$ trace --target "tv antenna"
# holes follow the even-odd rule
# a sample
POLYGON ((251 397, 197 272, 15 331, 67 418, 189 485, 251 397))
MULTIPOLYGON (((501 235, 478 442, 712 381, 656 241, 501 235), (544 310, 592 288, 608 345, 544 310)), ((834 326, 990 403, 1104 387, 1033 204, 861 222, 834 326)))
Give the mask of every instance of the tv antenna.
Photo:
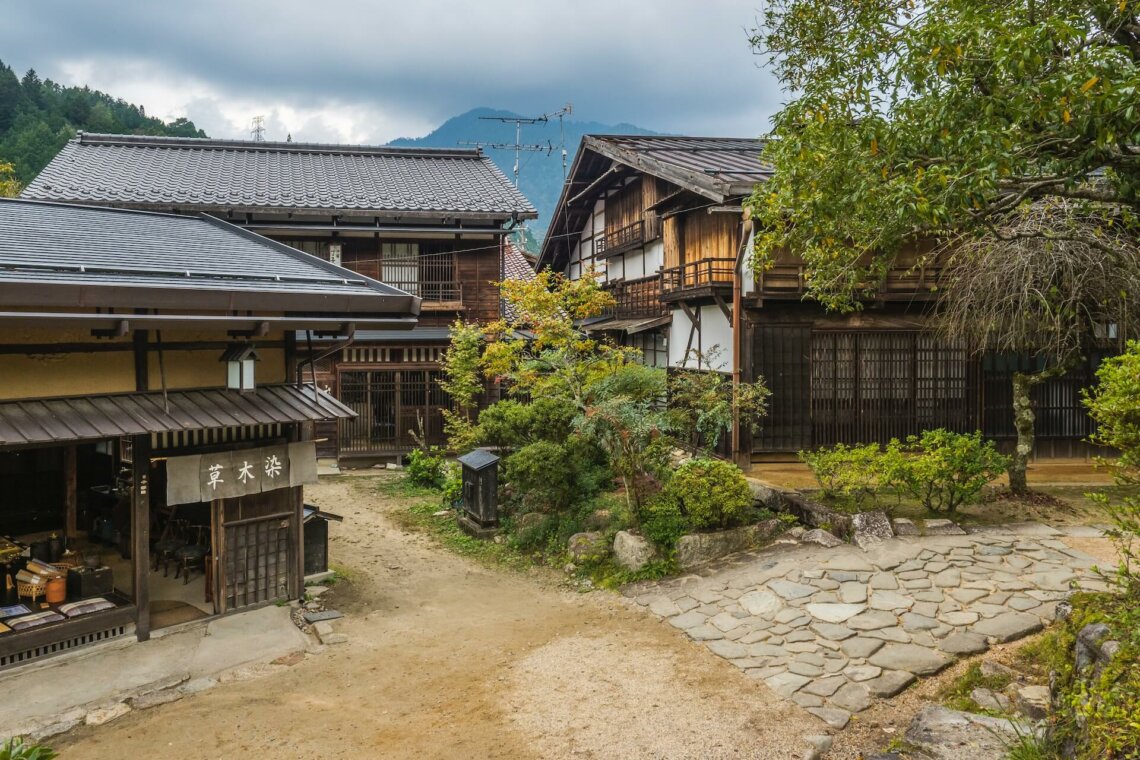
POLYGON ((254 142, 263 142, 265 129, 264 124, 264 116, 259 115, 254 117, 253 118, 250 132, 254 142))
POLYGON ((565 147, 564 117, 572 113, 572 103, 568 104, 554 113, 547 113, 534 117, 505 116, 479 116, 479 120, 490 120, 515 124, 516 136, 514 143, 497 143, 462 141, 458 144, 484 148, 515 150, 515 159, 513 169, 514 185, 517 189, 519 182, 521 152, 545 152, 549 155, 553 154, 555 147, 549 139, 546 144, 522 144, 522 126, 547 123, 554 118, 559 119, 560 139, 558 147, 561 153, 564 181, 567 173, 567 151, 565 147))

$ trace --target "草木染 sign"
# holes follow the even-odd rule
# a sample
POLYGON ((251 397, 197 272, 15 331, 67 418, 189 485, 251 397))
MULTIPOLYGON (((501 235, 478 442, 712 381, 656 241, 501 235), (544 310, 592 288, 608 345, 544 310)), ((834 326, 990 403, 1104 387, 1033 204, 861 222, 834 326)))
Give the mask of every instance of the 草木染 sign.
POLYGON ((315 444, 310 441, 272 446, 167 458, 167 505, 194 503, 256 494, 317 481, 315 444))

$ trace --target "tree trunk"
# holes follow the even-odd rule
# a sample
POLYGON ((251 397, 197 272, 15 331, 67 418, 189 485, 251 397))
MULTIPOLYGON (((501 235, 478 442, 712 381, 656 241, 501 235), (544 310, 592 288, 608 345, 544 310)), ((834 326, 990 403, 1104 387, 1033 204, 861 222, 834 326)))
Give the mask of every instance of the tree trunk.
POLYGON ((1029 459, 1033 451, 1035 431, 1035 416, 1030 395, 1032 389, 1040 380, 1040 375, 1028 375, 1015 371, 1012 380, 1012 400, 1014 416, 1014 423, 1017 436, 1015 451, 1010 461, 1008 472, 1010 491, 1017 495, 1024 495, 1028 493, 1026 473, 1029 459))

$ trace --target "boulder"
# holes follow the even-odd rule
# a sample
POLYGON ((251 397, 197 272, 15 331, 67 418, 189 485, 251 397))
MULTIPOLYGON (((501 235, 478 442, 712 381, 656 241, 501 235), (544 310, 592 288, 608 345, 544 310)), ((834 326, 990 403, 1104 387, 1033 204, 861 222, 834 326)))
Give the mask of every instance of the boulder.
POLYGON ((796 515, 800 523, 811 528, 819 528, 826 527, 836 534, 849 535, 851 528, 851 517, 833 510, 826 506, 813 501, 798 493, 786 492, 782 494, 784 505, 782 510, 796 515))
POLYGON ((935 760, 961 760, 963 756, 978 758, 1003 758, 1007 756, 1009 746, 1031 732, 1030 728, 1008 720, 956 711, 937 705, 927 705, 914 719, 905 733, 905 740, 935 760))
POLYGON ((602 559, 609 555, 610 547, 603 534, 597 531, 576 533, 570 537, 567 544, 567 551, 574 562, 579 563, 585 561, 602 559))
POLYGON ((1051 704, 1050 691, 1048 687, 1043 685, 1024 685, 1016 687, 1013 692, 1013 700, 1018 712, 1033 721, 1044 720, 1048 715, 1051 704))
POLYGON ((755 480, 749 479, 748 482, 753 499, 754 505, 768 509, 776 512, 784 510, 786 502, 782 491, 773 487, 755 480))
POLYGON ((696 533, 683 536, 677 542, 675 557, 678 567, 683 570, 693 568, 730 554, 751 549, 772 538, 779 530, 779 520, 774 519, 747 526, 708 533, 696 533))
POLYGON ((892 527, 895 534, 899 536, 916 536, 920 535, 918 528, 912 520, 905 518, 896 518, 891 520, 892 527))
POLYGON ((885 513, 880 511, 858 513, 852 517, 853 542, 862 549, 866 551, 878 545, 894 536, 890 521, 885 513))
POLYGON ((971 692, 970 697, 977 705, 983 709, 998 712, 1008 712, 1011 705, 1010 699, 1003 694, 984 688, 974 688, 971 692))
POLYGON ((966 531, 949 519, 928 519, 924 521, 924 534, 928 536, 947 535, 966 535, 966 531))
POLYGON ((818 528, 806 531, 800 538, 801 543, 812 543, 817 544, 826 548, 833 548, 844 544, 841 540, 828 531, 818 528))
POLYGON ((1078 670, 1082 670, 1101 659, 1101 642, 1108 637, 1110 630, 1107 624, 1101 623, 1085 625, 1077 635, 1076 650, 1076 664, 1078 670))
POLYGON ((631 571, 638 571, 645 567, 657 554, 656 549, 649 540, 641 536, 625 531, 618 531, 614 538, 613 553, 615 560, 619 566, 631 571))

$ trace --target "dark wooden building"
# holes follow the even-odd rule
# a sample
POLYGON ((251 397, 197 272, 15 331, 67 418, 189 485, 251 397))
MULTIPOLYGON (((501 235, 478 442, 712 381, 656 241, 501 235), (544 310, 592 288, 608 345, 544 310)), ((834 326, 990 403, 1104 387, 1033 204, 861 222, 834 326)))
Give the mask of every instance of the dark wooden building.
MULTIPOLYGON (((587 330, 608 332, 622 343, 640 348, 647 364, 739 374, 744 381, 762 375, 773 392, 769 413, 758 436, 739 430, 723 451, 743 463, 756 459, 787 459, 800 450, 838 443, 882 442, 939 426, 963 432, 978 430, 1009 448, 1014 440, 1010 383, 1012 372, 1033 367, 1027 357, 971 356, 963 346, 938 338, 928 326, 941 272, 939 265, 917 247, 900 253, 881 286, 856 314, 841 317, 807 300, 803 262, 791 251, 763 273, 751 269, 752 223, 744 217, 742 202, 772 171, 761 159, 762 140, 736 138, 585 136, 554 215, 538 264, 579 278, 590 266, 599 271, 618 302, 612 314, 584 325, 587 330), (711 365, 697 361, 715 350, 711 365)), ((1084 367, 1035 387, 1039 457, 1086 457, 1090 422, 1080 402, 1080 390, 1091 382, 1099 356, 1093 355, 1084 367)))
POLYGON ((420 301, 407 294, 217 219, 0 198, 0 571, 5 604, 0 605, 0 669, 132 633, 141 640, 170 620, 166 610, 206 618, 301 595, 304 572, 302 485, 316 481, 314 425, 355 416, 354 411, 302 378, 297 333, 311 332, 343 338, 356 329, 412 331, 420 301))
POLYGON ((336 342, 316 334, 301 336, 301 358, 315 358, 316 381, 359 413, 353 421, 324 425, 318 432, 322 456, 335 456, 348 465, 399 456, 413 445, 412 436, 421 426, 431 442, 442 441, 442 409, 450 403, 438 385, 440 356, 448 341, 448 325, 458 317, 474 323, 498 318, 500 311, 499 283, 507 266, 504 241, 511 225, 537 216, 534 208, 478 150, 400 148, 79 134, 22 193, 27 198, 184 213, 208 213, 414 295, 422 301, 420 323, 412 332, 360 328, 349 341, 336 342))

